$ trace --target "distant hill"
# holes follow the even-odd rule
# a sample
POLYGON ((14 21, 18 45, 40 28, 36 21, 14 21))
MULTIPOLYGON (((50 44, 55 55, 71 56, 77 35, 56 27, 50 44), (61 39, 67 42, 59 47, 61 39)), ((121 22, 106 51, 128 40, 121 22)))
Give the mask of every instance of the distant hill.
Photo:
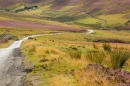
POLYGON ((50 9, 53 10, 61 10, 63 9, 67 11, 81 11, 91 14, 97 14, 95 15, 104 14, 111 14, 120 13, 124 13, 130 10, 130 0, 3 0, 5 1, 1 0, 0 1, 0 7, 3 8, 12 8, 10 9, 14 8, 12 9, 19 7, 17 6, 28 5, 39 5, 41 6, 50 5, 50 9))
POLYGON ((29 15, 38 15, 42 16, 42 18, 48 19, 54 21, 63 22, 67 24, 74 24, 80 26, 86 27, 101 28, 102 30, 102 27, 106 29, 106 28, 108 29, 113 28, 111 29, 126 30, 130 30, 130 0, 4 0, 0 0, 0 10, 2 11, 9 12, 13 12, 17 13, 18 12, 22 14, 29 15), (101 21, 105 21, 105 24, 101 21))

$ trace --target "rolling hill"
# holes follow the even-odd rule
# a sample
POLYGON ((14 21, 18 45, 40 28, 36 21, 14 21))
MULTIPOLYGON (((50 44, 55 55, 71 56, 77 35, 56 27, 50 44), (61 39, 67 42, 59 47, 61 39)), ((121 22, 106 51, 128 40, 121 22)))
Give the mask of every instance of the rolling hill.
POLYGON ((102 21, 90 17, 87 16, 90 15, 92 16, 100 19, 106 21, 106 26, 109 28, 114 28, 122 30, 123 29, 129 29, 130 25, 129 27, 130 16, 129 18, 130 12, 130 1, 128 0, 48 0, 12 0, 6 0, 4 1, 0 0, 0 9, 5 9, 14 10, 14 12, 18 12, 26 15, 28 14, 35 15, 39 15, 50 20, 56 21, 69 24, 74 24, 79 25, 85 27, 87 26, 96 28, 100 28, 101 24, 102 21), (34 10, 24 10, 25 7, 30 7, 33 6, 38 6, 38 9, 34 10), (120 21, 121 20, 123 21, 120 21))
POLYGON ((19 4, 19 6, 26 5, 39 5, 43 6, 48 5, 50 6, 50 9, 57 10, 61 10, 63 9, 67 11, 81 11, 91 14, 95 13, 98 14, 108 14, 123 13, 128 11, 129 9, 130 11, 130 1, 128 0, 48 0, 50 1, 46 0, 12 0, 14 1, 10 0, 4 0, 6 1, 0 0, 0 7, 3 8, 9 8, 16 7, 16 9, 19 4))
MULTIPOLYGON (((25 81, 26 86, 126 86, 130 86, 130 24, 130 0, 4 0, 0 0, 0 48, 5 48, 14 41, 14 43, 23 42, 20 49, 22 54, 21 56, 25 57, 23 62, 19 60, 12 59, 19 57, 14 51, 18 49, 13 49, 14 53, 9 53, 14 56, 6 56, 5 59, 8 57, 7 61, 2 60, 5 55, 6 54, 2 54, 1 62, 10 66, 10 67, 1 65, 1 69, 6 69, 8 74, 0 72, 1 75, 6 75, 7 81, 8 86, 14 82, 21 81, 25 81), (24 74, 19 73, 19 69, 22 71, 27 73, 26 78, 20 77, 24 74), (18 39, 24 38, 25 36, 28 40, 24 42, 18 39), (44 34, 39 37, 34 38, 32 35, 38 36, 40 34, 44 34), (22 66, 17 64, 19 62, 24 64, 22 66), (14 75, 21 78, 22 80, 14 77, 14 75), (18 75, 13 73, 11 72, 17 72, 18 75), (21 66, 16 68, 15 65, 21 66)), ((2 81, 6 81, 5 78, 1 77, 2 81)), ((5 86, 0 83, 0 85, 5 86)), ((1 49, 0 54, 2 50, 4 49, 1 49)))

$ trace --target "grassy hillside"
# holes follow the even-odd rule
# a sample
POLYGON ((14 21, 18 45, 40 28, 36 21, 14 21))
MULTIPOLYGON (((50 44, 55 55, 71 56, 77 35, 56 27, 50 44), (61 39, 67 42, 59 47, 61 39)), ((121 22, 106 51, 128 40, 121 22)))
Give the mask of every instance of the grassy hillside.
MULTIPOLYGON (((91 68, 91 67, 87 69, 87 65, 89 64, 96 64, 95 63, 104 65, 106 67, 113 68, 112 64, 111 60, 115 61, 115 62, 119 60, 117 60, 111 59, 110 52, 105 51, 103 47, 104 44, 98 42, 93 43, 88 41, 97 40, 106 40, 106 41, 114 39, 117 40, 113 37, 116 37, 120 40, 125 40, 123 39, 128 37, 128 40, 130 35, 130 34, 125 32, 101 31, 95 31, 98 33, 92 34, 88 34, 88 35, 84 33, 65 33, 57 35, 48 35, 41 37, 37 37, 36 40, 34 39, 26 41, 23 45, 22 48, 24 55, 26 55, 25 62, 26 68, 27 70, 31 70, 31 72, 29 72, 27 76, 26 81, 27 86, 35 85, 36 86, 67 86, 71 85, 76 86, 114 86, 120 83, 122 83, 122 81, 120 81, 119 77, 117 78, 112 79, 110 74, 110 77, 105 70, 102 69, 100 66, 98 71, 98 67, 98 66, 95 65, 94 68, 96 67, 97 69, 92 69, 91 68), (107 78, 108 76, 110 79, 109 81, 107 78), (105 76, 104 72, 105 73, 107 74, 105 76)), ((130 49, 130 48, 129 44, 112 43, 108 44, 105 44, 111 46, 111 49, 118 48, 123 49, 123 46, 125 50, 125 48, 130 49)), ((128 59, 122 69, 125 70, 130 71, 129 61, 128 59)))
MULTIPOLYGON (((32 15, 39 16, 48 20, 60 22, 65 23, 70 25, 74 25, 82 27, 87 27, 91 28, 98 29, 102 28, 102 22, 99 20, 92 18, 88 17, 88 15, 92 15, 94 17, 104 19, 105 22, 106 20, 106 27, 110 28, 119 29, 129 29, 129 23, 130 17, 128 17, 126 16, 130 14, 130 10, 129 6, 130 2, 129 0, 123 0, 125 1, 119 0, 48 0, 50 1, 44 0, 17 0, 11 1, 7 0, 4 2, 1 0, 0 2, 1 6, 0 8, 5 11, 11 10, 11 12, 16 12, 14 11, 20 10, 15 14, 30 15, 28 16, 32 15), (31 9, 25 10, 24 7, 30 7, 33 6, 38 6, 38 8, 34 10, 35 9, 31 9), (4 3, 7 2, 9 3, 4 3)), ((25 18, 27 19, 25 20, 31 20, 29 19, 25 18)))
POLYGON ((26 86, 122 86, 126 85, 130 86, 130 73, 129 75, 130 69, 130 30, 130 0, 12 0, 14 1, 8 0, 4 1, 0 0, 0 48, 6 47, 14 41, 18 40, 24 37, 35 34, 49 34, 43 36, 29 39, 25 41, 22 45, 21 50, 23 54, 26 58, 24 59, 24 63, 25 67, 24 71, 27 72, 26 79, 26 86), (94 29, 95 33, 88 34, 88 29, 94 29), (59 34, 53 34, 55 33, 61 33, 59 34))
POLYGON ((127 14, 117 14, 103 15, 97 17, 106 21, 106 26, 109 28, 113 28, 111 29, 116 28, 118 30, 122 28, 122 30, 125 29, 123 30, 128 30, 130 29, 126 29, 124 28, 128 26, 128 28, 130 28, 129 24, 130 16, 129 18, 130 13, 125 13, 127 14), (123 29, 122 27, 123 25, 123 29))
POLYGON ((59 9, 64 9, 65 11, 65 8, 67 12, 68 10, 73 11, 82 11, 86 12, 90 14, 103 12, 104 13, 118 13, 127 12, 125 11, 129 10, 129 6, 130 2, 129 0, 123 0, 125 1, 119 0, 49 0, 51 1, 43 0, 12 0, 14 1, 7 0, 3 2, 4 1, 0 0, 1 7, 15 7, 15 5, 20 5, 18 6, 22 5, 20 6, 24 5, 28 6, 29 5, 42 5, 40 6, 50 5, 50 9, 61 10, 59 9))

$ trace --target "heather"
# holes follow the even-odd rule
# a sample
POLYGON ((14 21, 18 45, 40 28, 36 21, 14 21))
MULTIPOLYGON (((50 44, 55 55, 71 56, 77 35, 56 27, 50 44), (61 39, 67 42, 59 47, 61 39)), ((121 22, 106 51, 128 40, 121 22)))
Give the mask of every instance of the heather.
MULTIPOLYGON (((17 41, 25 37, 29 38, 23 42, 20 49, 24 58, 23 64, 24 68, 23 70, 26 74, 25 82, 26 86, 129 86, 130 84, 130 23, 130 6, 129 8, 130 0, 22 0, 24 1, 16 0, 6 0, 4 1, 0 0, 0 48, 4 48, 10 45, 12 42, 17 41), (35 37, 27 37, 32 35, 40 35, 35 37)), ((1 52, 4 49, 0 49, 1 52)))

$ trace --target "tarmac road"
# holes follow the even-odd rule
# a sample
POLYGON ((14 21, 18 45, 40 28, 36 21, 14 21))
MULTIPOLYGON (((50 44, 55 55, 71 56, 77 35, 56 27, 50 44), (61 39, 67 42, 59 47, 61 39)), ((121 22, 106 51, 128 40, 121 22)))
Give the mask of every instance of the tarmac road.
POLYGON ((0 86, 26 86, 23 84, 25 84, 24 80, 25 80, 26 73, 24 69, 23 62, 24 57, 22 56, 20 51, 20 47, 23 41, 27 40, 30 37, 34 38, 33 37, 48 35, 52 35, 61 34, 63 33, 54 33, 52 34, 46 34, 34 35, 26 37, 20 40, 14 42, 9 46, 6 48, 0 49, 0 86))
POLYGON ((87 34, 91 34, 95 32, 94 30, 88 30, 87 34))
POLYGON ((6 48, 0 49, 0 86, 24 86, 24 81, 26 73, 25 71, 24 73, 23 61, 24 57, 21 56, 20 49, 19 49, 23 41, 27 40, 29 38, 27 37, 25 38, 24 38, 18 41, 13 42, 11 45, 6 48))

